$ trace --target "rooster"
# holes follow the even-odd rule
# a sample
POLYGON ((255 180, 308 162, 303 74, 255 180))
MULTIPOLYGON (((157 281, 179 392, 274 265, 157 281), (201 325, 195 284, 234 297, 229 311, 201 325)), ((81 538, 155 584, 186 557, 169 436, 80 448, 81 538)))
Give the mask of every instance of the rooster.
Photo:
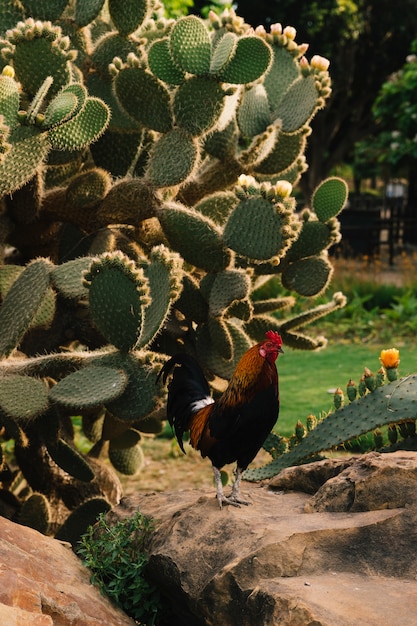
POLYGON ((165 384, 172 371, 172 377, 168 385, 167 417, 175 432, 179 444, 184 454, 183 436, 186 431, 190 431, 190 442, 193 448, 200 451, 203 458, 207 457, 211 460, 216 486, 216 495, 221 510, 223 504, 238 506, 249 503, 240 498, 240 485, 242 473, 257 454, 278 418, 279 408, 279 398, 278 375, 275 362, 282 349, 282 339, 277 332, 271 330, 266 333, 266 339, 246 351, 239 361, 226 390, 216 402, 210 395, 210 389, 202 369, 196 360, 190 355, 183 353, 175 355, 165 363, 159 374, 165 384), (223 492, 220 470, 223 466, 236 461, 235 479, 230 496, 226 497, 223 492))

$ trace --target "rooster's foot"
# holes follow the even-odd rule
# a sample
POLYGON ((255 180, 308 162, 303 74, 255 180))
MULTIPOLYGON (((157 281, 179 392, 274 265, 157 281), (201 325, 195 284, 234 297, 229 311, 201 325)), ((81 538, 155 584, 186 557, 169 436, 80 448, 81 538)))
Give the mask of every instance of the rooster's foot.
POLYGON ((231 493, 228 497, 224 495, 223 490, 221 479, 221 474, 219 469, 213 466, 213 470, 215 478, 216 486, 216 496, 221 510, 223 505, 229 505, 240 508, 241 504, 246 506, 250 504, 248 501, 241 499, 240 494, 240 484, 242 472, 241 468, 237 468, 236 473, 236 479, 233 486, 231 493))
POLYGON ((224 496, 226 495, 221 495, 218 499, 220 509, 222 509, 223 504, 226 505, 230 505, 239 508, 243 505, 247 506, 251 503, 247 501, 242 499, 238 496, 232 494, 228 497, 224 496))

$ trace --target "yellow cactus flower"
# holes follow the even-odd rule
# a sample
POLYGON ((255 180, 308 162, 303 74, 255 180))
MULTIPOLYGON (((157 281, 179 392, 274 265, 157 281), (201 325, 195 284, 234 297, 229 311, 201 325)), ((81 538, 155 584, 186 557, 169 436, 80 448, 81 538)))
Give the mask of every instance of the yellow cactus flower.
POLYGON ((398 349, 394 348, 389 348, 391 349, 382 350, 380 354, 380 360, 382 364, 385 369, 398 368, 400 361, 400 354, 398 349))

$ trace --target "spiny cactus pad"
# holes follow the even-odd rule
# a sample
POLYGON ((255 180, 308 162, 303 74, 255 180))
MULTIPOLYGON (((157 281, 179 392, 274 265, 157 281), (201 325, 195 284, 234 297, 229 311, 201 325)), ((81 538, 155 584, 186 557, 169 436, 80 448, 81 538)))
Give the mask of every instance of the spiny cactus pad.
POLYGON ((254 196, 241 201, 236 207, 227 221, 224 232, 225 243, 237 253, 257 261, 267 260, 282 256, 295 234, 291 229, 286 229, 289 217, 286 212, 262 197, 254 196))
POLYGON ((48 394, 46 386, 43 382, 30 376, 11 375, 2 379, 0 389, 0 409, 2 413, 14 420, 21 422, 31 419, 43 413, 48 408, 48 394))
POLYGON ((270 48, 261 38, 248 36, 238 40, 235 50, 229 61, 217 74, 217 78, 226 83, 239 84, 244 84, 253 82, 266 72, 271 61, 272 54, 270 48))
POLYGON ((163 325, 172 305, 178 298, 182 289, 182 264, 180 256, 171 252, 163 246, 153 248, 150 257, 150 263, 143 266, 144 273, 149 282, 151 301, 144 311, 144 320, 139 345, 143 347, 150 343, 163 325))
POLYGON ((111 508, 110 503, 105 499, 101 497, 95 497, 85 501, 70 514, 57 532, 55 536, 58 540, 70 542, 74 548, 78 542, 81 536, 87 531, 88 527, 94 525, 98 517, 102 513, 107 513, 111 508))
POLYGON ((109 0, 109 11, 112 19, 117 29, 121 35, 128 35, 136 30, 144 20, 150 8, 151 4, 150 0, 109 0))
POLYGON ((19 512, 18 520, 20 524, 27 526, 34 529, 43 534, 46 534, 49 526, 50 518, 50 507, 49 502, 45 495, 41 493, 33 493, 25 500, 19 512))
POLYGON ((211 53, 211 45, 209 33, 203 21, 195 16, 192 15, 179 19, 176 23, 170 34, 170 51, 175 64, 182 70, 192 74, 203 75, 208 73, 210 69, 211 53))
POLYGON ((80 150, 96 140, 104 131, 108 124, 110 119, 110 111, 108 106, 101 100, 97 98, 89 97, 79 113, 67 122, 52 128, 48 135, 50 141, 53 148, 59 150, 80 150))
POLYGON ((185 182, 192 173, 198 161, 199 155, 199 147, 198 143, 187 130, 179 128, 174 128, 159 139, 155 144, 149 156, 149 160, 147 170, 147 177, 151 184, 157 187, 168 187, 177 185, 185 182))
POLYGON ((62 469, 72 476, 82 481, 88 482, 94 479, 94 473, 89 464, 77 450, 76 448, 71 446, 64 440, 60 438, 54 443, 51 442, 47 444, 47 448, 50 455, 57 464, 62 469))
POLYGON ((55 267, 51 272, 51 279, 52 283, 59 293, 66 298, 73 299, 80 299, 88 297, 88 288, 83 284, 82 279, 83 274, 90 266, 93 258, 87 256, 78 258, 55 267))
POLYGON ((185 72, 176 66, 170 53, 169 38, 165 36, 165 38, 156 40, 150 47, 148 53, 148 60, 149 66, 153 74, 158 78, 170 85, 179 85, 185 80, 185 72))
POLYGON ((0 309, 0 355, 7 356, 16 348, 42 304, 44 298, 49 287, 49 275, 52 265, 47 259, 40 259, 32 262, 18 277, 9 290, 0 309))
POLYGON ((346 204, 348 196, 348 187, 345 181, 338 177, 330 177, 321 183, 316 189, 313 194, 312 201, 312 206, 318 218, 321 222, 325 222, 339 214, 346 204))
POLYGON ((330 281, 333 269, 328 259, 324 256, 311 256, 291 262, 287 265, 282 274, 282 283, 284 287, 301 295, 309 297, 318 294, 323 291, 330 281))
POLYGON ((221 86, 216 82, 209 78, 196 76, 188 79, 179 86, 175 94, 173 105, 175 117, 177 124, 193 135, 200 136, 206 133, 216 125, 223 110, 226 95, 221 86))
POLYGON ((113 400, 120 396, 127 386, 128 379, 124 372, 119 370, 107 367, 101 367, 90 365, 67 376, 60 381, 51 389, 50 396, 51 401, 56 403, 64 407, 70 408, 76 411, 82 409, 96 407, 113 400))
POLYGON ((116 97, 122 108, 135 120, 153 130, 160 132, 168 132, 172 127, 172 114, 170 106, 170 93, 163 83, 147 71, 135 66, 127 66, 116 74, 114 85, 116 97))
POLYGON ((274 117, 281 119, 282 130, 288 133, 295 132, 309 120, 317 106, 317 95, 316 83, 313 76, 305 77, 301 77, 291 85, 280 104, 274 112, 274 117))
POLYGON ((124 355, 119 352, 96 357, 94 364, 107 367, 118 368, 124 371, 129 380, 128 384, 124 392, 119 398, 105 404, 106 408, 118 419, 130 422, 136 422, 148 416, 156 407, 160 393, 156 384, 161 364, 152 359, 151 353, 141 352, 132 353, 124 355))
POLYGON ((163 205, 158 214, 164 232, 173 248, 182 255, 185 261, 208 271, 221 271, 229 265, 231 257, 222 240, 221 233, 213 222, 207 218, 197 214, 184 206, 177 203, 168 203, 163 205))
POLYGON ((138 473, 143 466, 144 460, 143 452, 140 446, 136 445, 126 448, 120 448, 111 441, 109 447, 109 458, 113 466, 122 474, 132 476, 138 473))
POLYGON ((32 127, 19 126, 11 131, 8 137, 8 142, 9 148, 4 156, 0 161, 0 195, 3 196, 11 193, 21 187, 31 179, 46 158, 51 147, 46 133, 42 133, 39 129, 32 127))
POLYGON ((16 125, 18 117, 19 103, 19 83, 11 76, 7 74, 14 74, 14 70, 9 65, 10 72, 7 68, 3 68, 3 72, 0 76, 0 110, 3 117, 3 122, 7 125, 12 128, 16 125))
POLYGON ((16 76, 26 93, 33 97, 48 76, 54 76, 54 80, 50 93, 55 94, 65 85, 70 82, 71 76, 70 60, 74 57, 69 50, 69 39, 65 39, 59 26, 54 26, 49 22, 41 22, 37 23, 30 17, 24 22, 19 22, 17 26, 8 33, 7 45, 4 49, 3 54, 16 71, 16 76))
POLYGON ((265 466, 244 472, 246 480, 259 480, 272 477, 284 468, 303 462, 317 454, 359 436, 364 433, 393 422, 399 419, 415 418, 417 406, 417 373, 378 387, 372 392, 336 410, 320 422, 292 449, 287 453, 281 455, 265 466))
POLYGON ((96 324, 107 340, 122 351, 127 351, 133 348, 138 341, 142 327, 143 307, 149 303, 149 292, 148 281, 144 275, 143 270, 135 266, 134 262, 120 252, 106 253, 93 260, 88 270, 84 275, 84 285, 88 288, 90 309, 96 324))

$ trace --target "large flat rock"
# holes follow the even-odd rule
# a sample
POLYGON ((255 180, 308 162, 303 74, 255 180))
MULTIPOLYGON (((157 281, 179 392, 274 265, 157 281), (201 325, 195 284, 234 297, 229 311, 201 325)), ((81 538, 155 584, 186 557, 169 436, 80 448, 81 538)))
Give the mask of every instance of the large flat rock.
MULTIPOLYGON (((123 500, 116 513, 128 516, 136 507, 156 519, 156 531, 151 547, 149 572, 169 599, 177 617, 169 623, 173 625, 246 626, 272 625, 297 626, 415 626, 417 622, 417 560, 415 554, 417 542, 417 505, 411 496, 410 485, 417 463, 415 452, 368 457, 365 469, 363 456, 332 472, 332 486, 327 491, 330 498, 338 502, 336 481, 340 482, 340 492, 346 489, 346 470, 351 486, 357 479, 361 509, 328 511, 323 494, 319 497, 304 492, 271 490, 267 487, 244 483, 243 492, 251 502, 251 506, 239 508, 227 507, 220 511, 213 491, 190 490, 143 495, 123 500), (389 500, 381 496, 393 481, 398 492, 404 486, 400 507, 389 508, 389 500), (366 510, 364 479, 372 480, 374 487, 369 492, 370 510, 366 510), (379 493, 382 508, 375 509, 375 492, 379 493), (379 486, 376 490, 376 472, 379 476, 379 486)), ((352 508, 352 499, 340 498, 352 508)), ((327 480, 319 489, 326 489, 327 480)))

